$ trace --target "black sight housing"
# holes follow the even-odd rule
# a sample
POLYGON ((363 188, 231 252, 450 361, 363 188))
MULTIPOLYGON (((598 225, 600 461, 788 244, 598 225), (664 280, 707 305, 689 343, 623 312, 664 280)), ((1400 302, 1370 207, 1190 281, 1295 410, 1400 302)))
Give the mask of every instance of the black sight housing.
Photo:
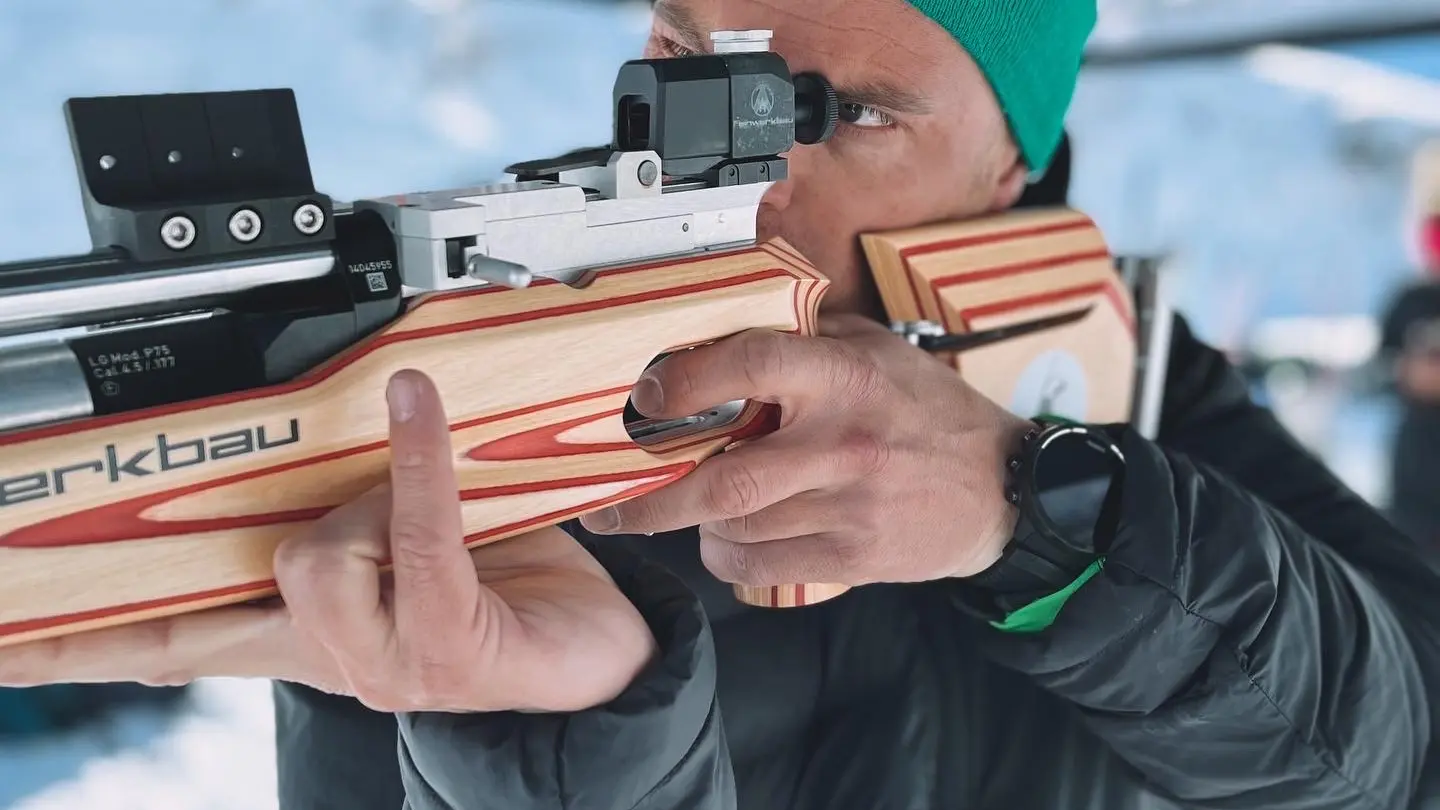
POLYGON ((784 59, 772 51, 754 51, 628 61, 620 67, 613 90, 613 140, 608 147, 578 152, 555 160, 535 161, 508 167, 520 180, 555 179, 559 171, 603 164, 613 152, 654 151, 661 157, 666 176, 718 186, 785 180, 787 173, 783 155, 796 146, 826 142, 833 134, 839 118, 839 103, 834 89, 824 77, 813 72, 792 76, 784 59))

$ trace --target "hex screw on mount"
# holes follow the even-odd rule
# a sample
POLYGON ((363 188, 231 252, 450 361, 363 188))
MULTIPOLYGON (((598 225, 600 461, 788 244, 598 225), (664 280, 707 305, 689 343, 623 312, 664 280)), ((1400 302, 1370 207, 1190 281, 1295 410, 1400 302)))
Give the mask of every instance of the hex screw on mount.
POLYGON ((320 232, 325 224, 325 214, 319 206, 313 203, 305 203, 297 208, 292 218, 293 223, 297 231, 307 236, 312 236, 320 232))
POLYGON ((233 238, 242 243, 251 243, 260 237, 263 228, 263 224, 260 215, 252 209, 245 208, 235 212, 230 218, 228 224, 229 231, 233 238))
POLYGON ((160 237, 163 243, 172 250, 181 251, 186 249, 194 243, 197 233, 196 225, 191 219, 183 215, 177 215, 166 219, 160 228, 160 237))

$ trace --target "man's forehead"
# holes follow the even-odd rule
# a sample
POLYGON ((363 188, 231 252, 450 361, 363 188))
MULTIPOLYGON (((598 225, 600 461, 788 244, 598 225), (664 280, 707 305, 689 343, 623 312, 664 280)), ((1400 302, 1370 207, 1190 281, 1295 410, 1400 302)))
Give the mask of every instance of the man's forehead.
POLYGON ((688 20, 702 26, 774 27, 783 27, 800 31, 817 21, 832 16, 846 5, 846 0, 657 0, 652 4, 661 18, 688 20))
POLYGON ((910 68, 915 60, 933 59, 938 30, 904 0, 656 0, 654 7, 657 18, 690 41, 683 44, 696 49, 709 47, 709 35, 713 30, 768 29, 774 32, 773 46, 803 70, 820 67, 822 62, 853 62, 859 64, 879 58, 878 68, 910 68))

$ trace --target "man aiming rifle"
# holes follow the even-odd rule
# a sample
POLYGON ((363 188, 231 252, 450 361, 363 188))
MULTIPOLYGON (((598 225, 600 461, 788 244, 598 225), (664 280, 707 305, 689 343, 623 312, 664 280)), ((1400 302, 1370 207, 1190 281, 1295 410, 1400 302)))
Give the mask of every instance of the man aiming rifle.
POLYGON ((276 678, 281 806, 288 808, 1052 808, 1413 808, 1440 794, 1433 740, 1440 709, 1429 690, 1440 678, 1440 558, 1394 529, 1248 399, 1243 379, 1177 321, 1158 440, 1125 427, 1021 420, 960 381, 952 369, 888 331, 856 242, 857 234, 1008 210, 1053 158, 1096 9, 1088 0, 659 0, 646 56, 706 51, 709 31, 767 29, 794 69, 820 71, 836 85, 844 114, 833 139, 789 152, 792 178, 771 190, 760 215, 761 236, 784 236, 833 280, 820 339, 751 332, 666 359, 635 388, 634 405, 648 416, 681 416, 739 398, 779 402, 785 419, 779 431, 711 459, 677 483, 566 527, 462 552, 450 446, 438 397, 423 375, 406 371, 391 381, 392 474, 389 486, 337 510, 282 547, 275 564, 285 607, 240 607, 46 642, 0 653, 0 681, 26 684, 73 677, 170 683, 214 675, 276 678), (800 582, 868 586, 799 611, 738 606, 724 582, 761 586, 800 582), (393 583, 382 584, 378 563, 394 559, 393 583))

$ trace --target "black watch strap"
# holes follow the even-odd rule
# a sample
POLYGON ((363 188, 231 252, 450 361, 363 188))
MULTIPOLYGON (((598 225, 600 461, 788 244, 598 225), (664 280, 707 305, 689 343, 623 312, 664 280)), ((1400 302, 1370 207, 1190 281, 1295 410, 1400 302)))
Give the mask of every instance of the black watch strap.
MULTIPOLYGON (((1070 586, 1094 563, 1098 552, 1093 546, 1073 544, 1045 528, 1043 515, 1036 500, 1036 487, 1031 473, 1047 441, 1062 432, 1084 432, 1104 445, 1117 459, 1124 460, 1108 434, 1095 435, 1100 429, 1058 421, 1036 420, 1035 426, 1025 434, 1016 453, 1007 459, 1006 499, 1019 513, 1014 533, 998 561, 986 570, 962 581, 956 597, 967 610, 991 621, 999 621, 1012 612, 1070 586)), ((1112 485, 1103 512, 1112 512, 1119 488, 1112 485)))

